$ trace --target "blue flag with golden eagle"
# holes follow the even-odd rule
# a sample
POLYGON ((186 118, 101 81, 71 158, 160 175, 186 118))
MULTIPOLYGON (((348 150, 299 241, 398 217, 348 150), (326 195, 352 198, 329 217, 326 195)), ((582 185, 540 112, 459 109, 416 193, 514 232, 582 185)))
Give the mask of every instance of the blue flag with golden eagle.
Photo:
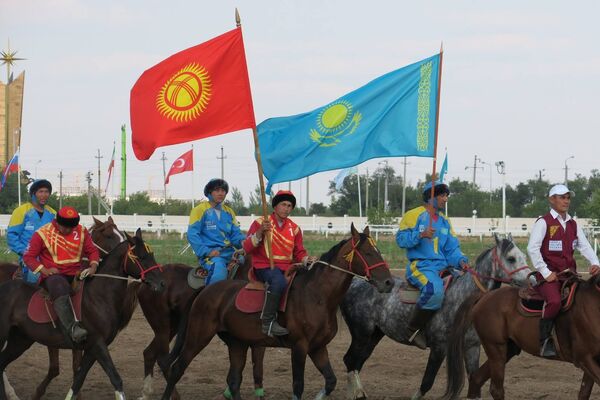
POLYGON ((269 187, 276 183, 295 180, 318 172, 350 167, 370 159, 380 157, 412 156, 433 157, 438 91, 440 54, 434 56, 386 74, 324 106, 310 112, 287 117, 270 118, 258 125, 258 135, 264 174, 269 182, 269 187))

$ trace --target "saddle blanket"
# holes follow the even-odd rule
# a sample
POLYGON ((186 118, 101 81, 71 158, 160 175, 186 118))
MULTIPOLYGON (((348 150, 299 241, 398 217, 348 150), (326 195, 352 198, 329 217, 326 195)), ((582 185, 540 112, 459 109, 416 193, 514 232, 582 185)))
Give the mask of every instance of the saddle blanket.
MULTIPOLYGON (((237 309, 242 312, 247 313, 256 313, 261 312, 264 304, 265 296, 265 291, 264 284, 259 281, 251 281, 240 290, 236 296, 235 303, 237 309)), ((289 275, 288 285, 280 301, 279 311, 283 313, 286 309, 289 290, 296 275, 296 271, 289 275)))
MULTIPOLYGON (((54 310, 53 305, 49 298, 47 292, 41 288, 34 293, 29 302, 27 312, 30 319, 37 323, 48 323, 56 321, 58 318, 54 310)), ((71 299, 77 320, 81 320, 81 307, 83 295, 83 282, 81 282, 79 287, 71 297, 71 299)))

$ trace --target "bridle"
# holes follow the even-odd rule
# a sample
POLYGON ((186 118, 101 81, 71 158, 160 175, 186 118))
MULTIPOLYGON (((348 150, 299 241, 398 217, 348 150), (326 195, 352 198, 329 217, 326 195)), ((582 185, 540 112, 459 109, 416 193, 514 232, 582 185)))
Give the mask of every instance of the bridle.
MULTIPOLYGON (((129 260, 135 265, 139 268, 140 274, 140 280, 144 283, 146 274, 154 270, 158 269, 162 274, 163 270, 162 265, 158 264, 158 263, 145 269, 143 267, 140 262, 139 257, 134 254, 133 251, 135 249, 136 245, 131 246, 128 242, 128 248, 126 256, 123 263, 123 270, 127 275, 127 261, 129 260)), ((148 246, 144 244, 147 252, 150 253, 148 246)))
POLYGON ((468 265, 465 268, 467 272, 469 272, 477 287, 483 292, 487 292, 489 290, 481 283, 481 279, 487 279, 492 280, 496 282, 509 284, 513 282, 512 281, 511 276, 523 270, 528 270, 530 266, 526 265, 513 270, 509 270, 502 261, 498 254, 498 245, 492 251, 492 272, 491 276, 483 275, 468 265), (506 274, 507 278, 496 277, 495 273, 499 268, 506 274))

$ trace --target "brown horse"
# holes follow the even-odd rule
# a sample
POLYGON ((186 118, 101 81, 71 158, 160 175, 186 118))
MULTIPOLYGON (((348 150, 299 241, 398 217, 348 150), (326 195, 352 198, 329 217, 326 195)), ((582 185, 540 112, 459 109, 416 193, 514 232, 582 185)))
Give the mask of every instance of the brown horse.
MULTIPOLYGON (((94 218, 94 224, 89 230, 94 243, 100 250, 105 255, 125 239, 125 235, 119 231, 113 220, 109 215, 107 222, 102 222, 94 218)), ((47 373, 45 377, 37 387, 32 399, 39 400, 45 393, 51 381, 58 376, 60 372, 59 355, 59 348, 48 347, 49 365, 47 373)), ((139 283, 131 282, 128 287, 124 302, 124 306, 122 310, 122 318, 119 330, 123 330, 130 320, 133 313, 137 305, 137 300, 136 293, 138 289, 139 283)), ((19 265, 12 263, 0 263, 0 284, 12 279, 19 265)), ((82 351, 77 349, 73 349, 72 367, 74 375, 81 362, 82 351)), ((11 391, 8 380, 5 376, 5 382, 6 390, 11 391)))
MULTIPOLYGON (((490 392, 494 400, 505 399, 504 380, 505 366, 508 361, 523 350, 533 355, 539 356, 539 318, 525 317, 519 313, 517 307, 520 300, 517 288, 507 287, 484 294, 477 294, 469 298, 461 305, 455 321, 455 325, 450 335, 447 359, 448 382, 444 399, 454 399, 458 397, 464 384, 464 372, 462 364, 464 350, 463 343, 464 333, 473 324, 487 355, 488 359, 479 369, 469 377, 468 398, 481 398, 481 386, 491 377, 490 392)), ((598 362, 600 355, 600 278, 595 277, 587 281, 581 281, 575 295, 573 307, 559 315, 554 324, 558 340, 560 356, 557 360, 570 362, 584 371, 584 378, 578 395, 579 400, 588 399, 594 382, 600 384, 600 366, 598 362)))
MULTIPOLYGON (((7 282, 0 286, 0 302, 3 306, 0 311, 0 372, 4 373, 6 367, 17 358, 35 342, 54 348, 83 348, 83 356, 67 399, 72 399, 77 395, 91 367, 97 360, 106 372, 115 390, 116 398, 124 398, 122 381, 112 361, 107 347, 114 339, 122 325, 123 305, 127 290, 127 276, 138 278, 158 291, 164 290, 164 282, 159 271, 160 267, 156 262, 152 253, 142 238, 139 228, 134 237, 129 237, 109 253, 101 262, 98 273, 117 278, 93 277, 87 282, 82 305, 83 325, 88 332, 88 338, 80 345, 74 345, 60 330, 56 329, 50 324, 36 324, 27 317, 27 306, 32 295, 37 289, 18 280, 7 282)), ((0 379, 0 400, 6 399, 4 381, 0 379)))
MULTIPOLYGON (((187 276, 191 267, 183 264, 164 264, 163 278, 166 283, 166 290, 160 293, 155 292, 145 286, 140 287, 138 294, 139 303, 148 322, 154 333, 154 337, 144 351, 144 370, 145 376, 141 399, 150 399, 153 392, 152 383, 154 364, 158 364, 166 375, 168 368, 169 343, 177 332, 180 323, 185 323, 183 317, 188 313, 194 299, 201 291, 192 289, 187 282, 187 276)), ((255 393, 255 398, 260 399, 264 398, 263 385, 263 363, 265 347, 252 347, 252 353, 255 393)), ((251 263, 250 259, 246 256, 246 261, 236 272, 232 279, 247 280, 247 276, 251 263)), ((176 399, 180 397, 175 389, 172 398, 176 399)))
POLYGON ((163 399, 168 400, 173 389, 194 357, 218 334, 229 347, 230 367, 227 379, 228 387, 234 399, 240 399, 240 387, 248 347, 252 345, 291 348, 294 399, 300 399, 304 389, 304 372, 307 354, 325 379, 325 387, 317 398, 325 398, 334 390, 337 380, 330 364, 326 345, 333 339, 337 331, 337 321, 336 314, 340 303, 354 276, 358 275, 370 281, 380 292, 392 290, 393 282, 390 272, 367 228, 361 234, 352 226, 350 239, 344 240, 332 248, 309 270, 299 271, 289 291, 286 311, 279 316, 279 322, 288 328, 290 335, 277 338, 268 337, 262 333, 260 320, 257 314, 246 314, 237 310, 234 303, 237 294, 245 285, 245 281, 222 281, 208 287, 197 296, 190 311, 187 327, 179 332, 170 359, 175 361, 172 365, 163 399))

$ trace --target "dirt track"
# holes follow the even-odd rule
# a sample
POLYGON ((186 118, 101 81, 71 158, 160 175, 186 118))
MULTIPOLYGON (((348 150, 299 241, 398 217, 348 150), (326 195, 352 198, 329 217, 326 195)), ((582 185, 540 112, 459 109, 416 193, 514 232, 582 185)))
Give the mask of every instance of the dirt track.
MULTIPOLYGON (((409 399, 419 384, 425 365, 427 356, 425 352, 398 344, 386 338, 380 343, 372 357, 367 362, 361 376, 370 399, 376 400, 409 399)), ((505 388, 507 399, 572 399, 576 397, 581 375, 578 369, 569 364, 541 360, 528 355, 521 355, 508 364, 505 388)), ((212 399, 219 395, 223 389, 228 366, 227 352, 224 344, 217 338, 194 360, 179 386, 183 399, 212 399)), ((111 353, 124 381, 127 397, 134 400, 140 394, 143 377, 142 350, 150 342, 151 331, 138 308, 129 326, 119 336, 111 346, 111 353)), ((46 372, 47 364, 46 349, 36 344, 8 368, 9 377, 18 395, 23 399, 30 398, 36 385, 46 372)), ((265 391, 268 399, 291 399, 291 367, 288 349, 269 349, 266 356, 265 375, 265 391)), ((346 378, 342 358, 349 344, 350 336, 342 320, 340 331, 329 347, 330 356, 338 379, 338 386, 331 399, 345 399, 346 378)), ((85 399, 115 399, 108 379, 97 363, 90 372, 83 389, 85 399)), ((53 381, 47 394, 48 399, 64 399, 71 381, 70 352, 62 351, 61 356, 61 375, 53 381)), ((305 398, 312 399, 323 386, 322 377, 307 359, 305 398)), ((252 387, 251 365, 249 360, 244 374, 243 397, 251 399, 252 387)), ((434 387, 427 398, 438 398, 443 392, 445 381, 445 371, 443 368, 434 387)), ((154 398, 159 398, 164 385, 162 377, 155 373, 154 383, 155 393, 154 398)), ((593 398, 600 398, 600 390, 595 388, 593 398)), ((484 397, 490 399, 487 385, 484 390, 484 397)))

